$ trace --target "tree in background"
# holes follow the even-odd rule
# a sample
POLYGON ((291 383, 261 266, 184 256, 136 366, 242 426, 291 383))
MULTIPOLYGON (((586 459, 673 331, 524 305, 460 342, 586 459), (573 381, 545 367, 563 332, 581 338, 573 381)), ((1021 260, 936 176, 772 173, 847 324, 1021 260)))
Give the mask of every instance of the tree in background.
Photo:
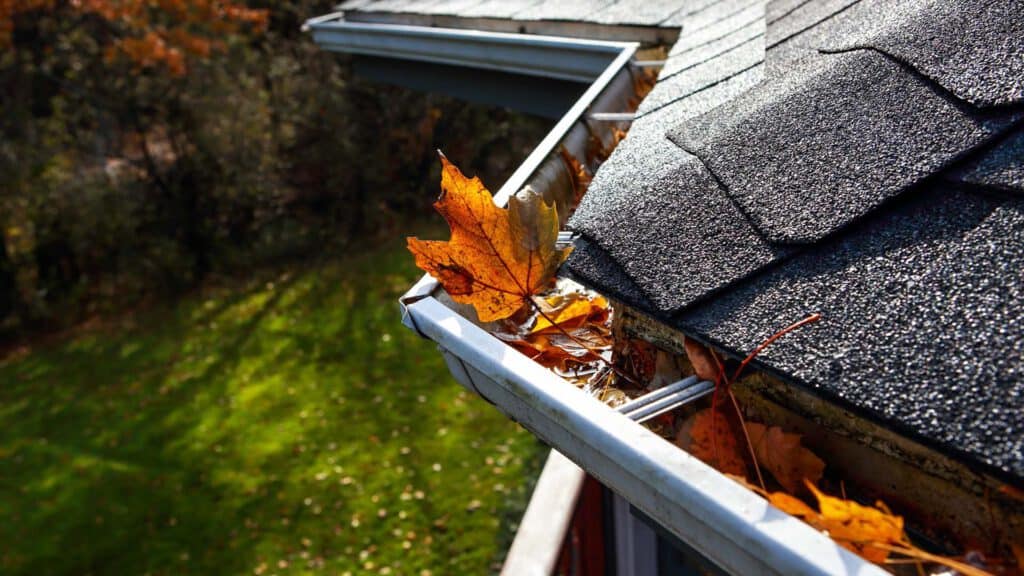
POLYGON ((227 273, 319 252, 388 231, 410 215, 428 212, 436 177, 424 178, 424 171, 436 170, 435 148, 441 147, 474 171, 495 167, 495 157, 509 165, 537 142, 546 124, 441 98, 363 82, 350 76, 348 60, 319 50, 299 29, 304 18, 330 10, 333 0, 234 1, 188 0, 0 0, 0 223, 0 334, 63 325, 89 314, 145 297, 186 290, 212 273, 227 273))
MULTIPOLYGON (((61 18, 66 28, 78 27, 92 19, 93 31, 100 34, 101 46, 108 61, 124 57, 139 68, 165 68, 171 75, 180 77, 186 75, 188 58, 207 58, 213 50, 223 48, 223 36, 239 33, 245 25, 257 30, 265 29, 268 21, 267 10, 252 9, 237 3, 207 0, 74 0, 67 2, 52 0, 0 0, 0 49, 18 48, 13 41, 14 31, 24 32, 26 21, 40 21, 48 16, 61 18)), ((45 40, 44 36, 37 36, 35 40, 45 40)), ((52 50, 53 45, 42 48, 52 50)))

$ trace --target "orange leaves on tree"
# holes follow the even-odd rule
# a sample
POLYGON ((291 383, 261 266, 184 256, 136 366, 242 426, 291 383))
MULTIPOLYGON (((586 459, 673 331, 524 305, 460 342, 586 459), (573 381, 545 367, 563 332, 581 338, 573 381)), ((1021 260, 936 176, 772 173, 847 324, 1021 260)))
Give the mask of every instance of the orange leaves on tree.
POLYGON ((558 267, 568 255, 571 248, 557 249, 558 220, 555 208, 546 204, 540 196, 532 193, 511 198, 507 209, 495 205, 491 194, 477 177, 468 179, 442 155, 442 195, 434 205, 451 227, 451 239, 447 241, 426 241, 415 238, 408 238, 408 247, 415 257, 417 265, 437 279, 455 301, 473 306, 482 322, 488 322, 508 318, 525 305, 528 300, 550 284, 558 267))
POLYGON ((746 428, 756 458, 761 467, 769 471, 783 488, 791 493, 796 493, 804 479, 814 483, 821 479, 826 463, 800 444, 800 435, 785 432, 778 426, 769 427, 759 423, 747 422, 746 428))
POLYGON ((108 47, 106 54, 108 60, 115 60, 119 54, 123 54, 140 68, 149 68, 163 65, 172 76, 183 76, 187 71, 184 53, 178 48, 167 43, 164 38, 154 32, 150 31, 141 37, 130 37, 122 39, 117 45, 108 47))
POLYGON ((183 76, 187 71, 188 57, 204 58, 214 49, 222 47, 221 37, 240 32, 245 27, 258 31, 265 29, 269 21, 268 10, 247 8, 244 4, 221 0, 75 0, 65 3, 59 3, 52 0, 0 0, 0 49, 10 46, 15 16, 38 11, 62 11, 59 17, 70 18, 88 16, 95 17, 106 25, 102 36, 109 39, 104 51, 109 62, 122 56, 139 68, 159 68, 174 76, 183 76))

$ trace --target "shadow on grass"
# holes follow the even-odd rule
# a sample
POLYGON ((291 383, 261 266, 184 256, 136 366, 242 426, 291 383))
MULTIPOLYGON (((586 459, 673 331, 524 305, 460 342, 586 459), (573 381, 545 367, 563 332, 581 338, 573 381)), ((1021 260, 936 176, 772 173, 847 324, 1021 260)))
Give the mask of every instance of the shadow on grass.
POLYGON ((399 325, 396 298, 418 275, 397 243, 345 261, 296 271, 254 289, 220 292, 139 316, 131 330, 85 334, 72 341, 0 364, 0 542, 0 572, 15 574, 285 574, 324 568, 332 572, 481 573, 489 571, 508 536, 501 519, 517 516, 525 502, 526 476, 536 473, 540 448, 534 440, 483 403, 452 384, 435 349, 399 325))

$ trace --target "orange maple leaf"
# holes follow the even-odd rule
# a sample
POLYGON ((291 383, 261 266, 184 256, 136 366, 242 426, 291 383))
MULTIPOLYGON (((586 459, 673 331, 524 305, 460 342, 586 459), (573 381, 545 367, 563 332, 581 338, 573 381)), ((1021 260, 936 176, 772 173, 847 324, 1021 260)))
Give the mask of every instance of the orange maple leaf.
POLYGON ((755 456, 759 464, 770 472, 784 489, 791 493, 795 493, 799 489, 802 479, 815 483, 820 479, 826 464, 809 450, 802 446, 798 434, 786 433, 778 426, 769 427, 755 422, 747 422, 746 427, 755 456))
POLYGON ((723 473, 739 476, 745 476, 747 472, 746 457, 737 439, 733 422, 721 409, 707 408, 697 413, 689 430, 689 445, 682 446, 683 437, 679 441, 682 447, 695 456, 723 473))
POLYGON ((555 207, 545 204, 541 196, 531 193, 511 197, 507 210, 495 205, 491 194, 477 177, 467 178, 441 154, 442 170, 442 195, 434 205, 451 227, 451 241, 425 241, 414 238, 408 238, 408 247, 415 257, 416 265, 436 278, 455 301, 473 306, 482 322, 499 320, 513 315, 533 296, 550 283, 558 267, 568 255, 572 248, 557 249, 558 221, 555 207))

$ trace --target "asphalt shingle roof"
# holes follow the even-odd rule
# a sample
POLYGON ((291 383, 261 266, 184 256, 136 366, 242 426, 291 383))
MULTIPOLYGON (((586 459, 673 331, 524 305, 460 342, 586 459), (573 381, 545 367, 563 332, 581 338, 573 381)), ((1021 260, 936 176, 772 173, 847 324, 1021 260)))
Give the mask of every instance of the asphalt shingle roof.
POLYGON ((641 104, 628 136, 597 173, 569 225, 582 235, 564 271, 680 330, 741 357, 778 329, 817 311, 823 320, 780 340, 760 355, 756 366, 922 442, 960 456, 1019 485, 1024 472, 1024 2, 1013 0, 594 0, 552 3, 540 0, 348 0, 339 7, 352 13, 434 15, 518 22, 561 21, 679 31, 656 86, 641 104))
POLYGON ((792 381, 836 399, 921 440, 1020 476, 1024 471, 1024 351, 1024 199, 1004 200, 966 192, 945 184, 914 191, 913 196, 858 223, 853 230, 802 253, 783 264, 670 319, 675 326, 732 350, 750 351, 774 331, 813 312, 821 312, 824 320, 776 342, 758 357, 762 365, 792 381))
POLYGON ((1024 126, 1017 129, 1002 140, 988 152, 980 154, 964 166, 948 175, 950 180, 978 186, 985 186, 1024 195, 1024 134, 1024 126))
POLYGON ((688 333, 741 356, 783 326, 818 311, 823 320, 776 343, 758 358, 759 367, 834 400, 882 424, 1010 478, 1024 478, 1024 59, 1024 3, 1009 1, 965 3, 948 0, 788 0, 770 4, 723 0, 713 5, 717 17, 692 13, 679 20, 684 30, 627 138, 598 172, 569 225, 584 237, 566 266, 573 275, 688 333))
POLYGON ((982 2, 959 2, 947 0, 914 0, 895 2, 888 0, 868 0, 860 13, 871 14, 872 18, 860 18, 855 36, 836 43, 838 49, 871 48, 907 64, 916 71, 932 79, 959 98, 980 107, 1018 103, 1024 100, 1024 23, 1019 0, 986 0, 982 2))
POLYGON ((683 123, 671 131, 670 136, 680 146, 701 158, 727 189, 728 193, 771 241, 782 243, 814 243, 900 194, 906 187, 948 166, 966 152, 986 142, 1007 125, 1004 117, 988 120, 939 93, 900 64, 872 50, 859 50, 835 54, 809 54, 786 74, 768 78, 758 86, 709 113, 683 123))

